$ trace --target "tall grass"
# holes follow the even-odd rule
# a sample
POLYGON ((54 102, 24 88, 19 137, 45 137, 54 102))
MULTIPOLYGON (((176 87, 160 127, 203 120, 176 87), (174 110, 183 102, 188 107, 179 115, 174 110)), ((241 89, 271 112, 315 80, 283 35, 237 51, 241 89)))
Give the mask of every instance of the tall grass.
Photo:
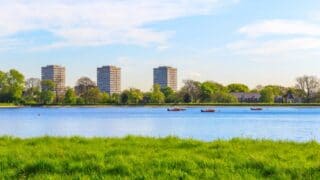
POLYGON ((129 136, 125 138, 93 138, 89 139, 77 137, 65 138, 48 137, 29 139, 22 139, 7 137, 0 138, 0 179, 125 179, 259 179, 263 178, 280 179, 320 179, 320 144, 313 142, 304 143, 286 142, 277 142, 266 140, 235 139, 228 141, 201 142, 194 140, 184 140, 173 137, 161 138, 162 139, 153 138, 133 137, 129 136))

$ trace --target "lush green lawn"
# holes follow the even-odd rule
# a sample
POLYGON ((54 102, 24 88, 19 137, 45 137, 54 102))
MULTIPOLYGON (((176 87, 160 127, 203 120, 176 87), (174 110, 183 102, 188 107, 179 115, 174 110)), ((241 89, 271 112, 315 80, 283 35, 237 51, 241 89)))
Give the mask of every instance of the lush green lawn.
POLYGON ((223 179, 246 179, 265 178, 288 179, 320 179, 320 144, 313 142, 305 143, 262 141, 236 139, 229 141, 217 141, 206 143, 193 140, 183 140, 171 137, 159 139, 136 137, 128 137, 123 139, 109 138, 105 139, 101 138, 88 139, 75 137, 71 138, 52 138, 48 137, 25 140, 7 137, 1 137, 0 142, 0 179, 22 179, 26 178, 39 179, 64 179, 77 178, 86 179, 90 178, 99 179, 169 179, 210 179, 214 178, 223 179))

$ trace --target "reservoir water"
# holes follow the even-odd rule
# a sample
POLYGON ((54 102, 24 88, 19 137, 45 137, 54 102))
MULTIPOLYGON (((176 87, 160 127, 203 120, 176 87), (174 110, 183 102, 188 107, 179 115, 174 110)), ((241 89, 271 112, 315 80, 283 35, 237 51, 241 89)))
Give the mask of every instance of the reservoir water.
POLYGON ((128 135, 136 135, 158 137, 162 137, 171 135, 183 138, 192 138, 207 141, 217 139, 228 139, 238 137, 246 138, 263 139, 305 141, 315 140, 320 142, 320 108, 276 107, 266 107, 261 111, 252 111, 247 107, 216 107, 217 113, 200 113, 201 108, 187 108, 187 110, 182 112, 168 112, 164 107, 126 107, 80 108, 76 107, 74 108, 28 108, 0 109, 0 136, 5 135, 20 137, 24 138, 29 137, 35 137, 48 135, 53 136, 74 136, 97 137, 122 137, 128 135))

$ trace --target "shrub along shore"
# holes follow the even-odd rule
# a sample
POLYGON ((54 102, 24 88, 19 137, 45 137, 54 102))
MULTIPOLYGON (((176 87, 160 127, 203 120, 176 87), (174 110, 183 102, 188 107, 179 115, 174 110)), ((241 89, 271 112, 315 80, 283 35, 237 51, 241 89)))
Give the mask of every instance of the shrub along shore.
POLYGON ((0 137, 0 179, 22 179, 26 178, 39 179, 62 179, 79 178, 84 179, 93 178, 100 179, 104 178, 111 179, 187 179, 191 178, 200 179, 259 179, 263 178, 286 179, 320 179, 320 144, 316 142, 308 142, 302 143, 282 141, 239 139, 227 140, 218 140, 211 142, 205 142, 188 139, 181 139, 173 137, 161 138, 128 137, 122 138, 86 138, 74 137, 68 138, 48 137, 25 139, 6 137, 0 137))
POLYGON ((135 88, 126 89, 120 92, 109 94, 101 90, 94 81, 87 77, 83 77, 79 79, 74 87, 60 87, 59 82, 55 82, 51 80, 42 80, 35 78, 25 79, 24 75, 16 70, 12 69, 7 72, 0 71, 0 103, 14 103, 20 105, 77 105, 98 105, 102 104, 107 105, 128 105, 133 104, 137 105, 154 104, 159 104, 164 105, 168 103, 187 104, 210 103, 219 103, 231 105, 238 105, 238 103, 266 103, 270 104, 277 103, 320 103, 320 81, 317 77, 309 76, 297 77, 295 86, 291 87, 287 87, 276 85, 257 86, 256 88, 250 89, 246 84, 233 83, 225 86, 225 85, 212 81, 206 81, 202 82, 191 80, 185 80, 183 86, 179 89, 173 89, 167 86, 161 86, 158 84, 154 84, 149 91, 145 91, 135 88))

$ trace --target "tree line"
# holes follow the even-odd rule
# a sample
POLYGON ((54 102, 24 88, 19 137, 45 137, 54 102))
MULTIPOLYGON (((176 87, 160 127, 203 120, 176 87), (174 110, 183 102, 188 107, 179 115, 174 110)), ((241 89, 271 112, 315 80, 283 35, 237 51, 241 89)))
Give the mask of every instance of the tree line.
POLYGON ((184 85, 179 91, 175 91, 169 87, 162 88, 158 85, 154 85, 150 91, 144 92, 135 88, 130 88, 123 91, 119 94, 109 94, 100 91, 95 82, 87 77, 83 77, 78 80, 74 88, 67 87, 64 94, 58 94, 55 91, 55 83, 49 80, 41 81, 35 78, 25 79, 24 75, 16 70, 13 69, 7 72, 0 71, 0 103, 11 103, 31 105, 48 105, 52 104, 79 105, 110 104, 153 104, 176 103, 239 103, 239 100, 234 93, 247 93, 260 94, 258 102, 265 103, 287 103, 287 97, 298 99, 302 103, 320 103, 319 79, 314 76, 304 76, 296 78, 296 85, 292 87, 285 87, 276 85, 258 86, 253 89, 249 89, 248 85, 236 83, 225 86, 219 83, 211 81, 200 82, 192 80, 185 80, 184 85))

